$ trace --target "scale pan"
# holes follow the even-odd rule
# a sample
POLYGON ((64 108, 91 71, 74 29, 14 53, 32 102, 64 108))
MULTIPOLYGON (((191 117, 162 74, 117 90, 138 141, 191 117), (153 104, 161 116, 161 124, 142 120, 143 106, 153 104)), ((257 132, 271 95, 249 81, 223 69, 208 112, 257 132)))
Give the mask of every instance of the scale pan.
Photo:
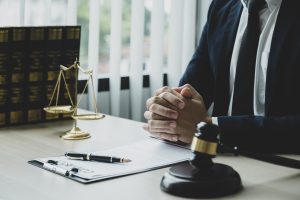
POLYGON ((73 113, 74 111, 74 107, 67 105, 63 105, 59 106, 51 106, 43 108, 46 112, 54 114, 62 114, 73 113))
POLYGON ((96 113, 92 114, 81 114, 73 115, 72 118, 76 120, 97 120, 101 119, 105 117, 105 115, 100 113, 96 113))

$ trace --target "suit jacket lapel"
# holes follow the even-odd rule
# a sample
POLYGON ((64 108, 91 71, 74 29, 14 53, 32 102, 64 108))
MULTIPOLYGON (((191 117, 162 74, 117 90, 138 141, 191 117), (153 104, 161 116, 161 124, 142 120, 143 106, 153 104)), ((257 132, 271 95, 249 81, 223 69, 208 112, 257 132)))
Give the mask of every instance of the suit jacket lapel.
POLYGON ((228 111, 229 101, 230 98, 229 93, 229 75, 231 59, 234 45, 239 24, 240 18, 243 8, 243 7, 240 1, 236 1, 235 5, 232 6, 226 20, 226 24, 222 41, 223 41, 222 53, 220 55, 218 66, 219 70, 217 72, 217 84, 218 86, 215 98, 215 102, 213 115, 226 115, 228 111))
POLYGON ((276 83, 278 83, 278 71, 280 67, 285 67, 282 65, 280 65, 280 59, 282 59, 281 53, 286 40, 288 39, 288 34, 291 30, 291 27, 295 19, 294 14, 296 13, 296 9, 298 9, 297 2, 298 0, 283 0, 278 14, 276 25, 274 30, 269 58, 268 64, 266 84, 265 103, 265 111, 267 116, 270 108, 270 103, 275 90, 276 90, 276 83))

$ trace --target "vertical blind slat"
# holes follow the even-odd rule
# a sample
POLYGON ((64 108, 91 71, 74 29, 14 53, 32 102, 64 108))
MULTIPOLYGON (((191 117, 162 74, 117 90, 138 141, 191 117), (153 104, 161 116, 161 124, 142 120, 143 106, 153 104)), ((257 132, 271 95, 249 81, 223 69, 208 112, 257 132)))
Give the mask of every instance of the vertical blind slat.
POLYGON ((45 0, 44 3, 44 9, 45 15, 42 17, 44 17, 44 21, 43 24, 45 25, 49 25, 47 26, 51 25, 51 12, 52 4, 52 0, 45 0))
POLYGON ((150 83, 151 95, 153 95, 158 88, 162 87, 163 83, 163 68, 164 46, 164 1, 162 0, 154 0, 153 2, 153 6, 151 16, 151 33, 150 54, 150 83))
POLYGON ((196 0, 187 0, 189 1, 184 1, 184 7, 183 26, 183 38, 182 45, 183 43, 182 52, 182 70, 181 70, 183 73, 194 52, 195 48, 195 36, 196 16, 196 0))
POLYGON ((143 79, 143 51, 144 29, 144 0, 132 0, 131 15, 131 27, 130 60, 131 65, 130 66, 130 83, 131 105, 131 109, 132 119, 135 120, 140 121, 142 117, 142 102, 142 91, 143 87, 142 83, 143 79))
POLYGON ((122 21, 122 1, 124 0, 112 0, 111 3, 111 24, 110 45, 110 76, 111 104, 111 111, 112 115, 117 116, 119 116, 120 112, 120 83, 121 79, 120 75, 121 45, 122 31, 121 33, 122 21))
MULTIPOLYGON (((89 3, 90 3, 89 8, 89 32, 88 53, 88 64, 90 69, 93 69, 93 78, 94 92, 93 90, 91 82, 88 87, 88 100, 89 104, 88 105, 88 109, 93 110, 94 108, 93 96, 93 92, 97 93, 98 89, 98 81, 96 81, 97 74, 97 70, 99 66, 99 47, 100 19, 100 1, 98 0, 90 0, 89 3)), ((97 94, 96 97, 97 99, 97 94)))
POLYGON ((19 24, 20 26, 24 26, 24 21, 25 23, 24 19, 25 21, 25 0, 19 0, 20 5, 19 8, 19 15, 20 13, 19 20, 19 24))
POLYGON ((27 0, 27 1, 24 0, 25 4, 24 5, 24 26, 28 26, 30 23, 30 18, 31 12, 30 14, 31 6, 31 0, 27 0))
POLYGON ((77 23, 77 0, 68 0, 67 3, 67 9, 66 24, 69 25, 76 25, 77 23))
POLYGON ((179 79, 181 75, 182 53, 182 36, 183 24, 182 26, 183 20, 183 9, 184 1, 182 0, 172 0, 171 3, 170 21, 169 38, 168 63, 168 85, 173 87, 178 85, 179 79))

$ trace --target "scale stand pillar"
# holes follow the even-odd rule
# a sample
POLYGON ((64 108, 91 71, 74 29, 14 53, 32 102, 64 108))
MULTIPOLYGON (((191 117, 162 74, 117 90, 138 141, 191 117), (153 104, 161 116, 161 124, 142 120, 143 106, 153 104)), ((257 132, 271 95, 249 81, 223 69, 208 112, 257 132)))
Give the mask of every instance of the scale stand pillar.
POLYGON ((89 133, 81 130, 77 125, 77 120, 74 120, 74 125, 72 129, 68 131, 67 131, 62 135, 61 136, 63 139, 68 140, 77 140, 86 139, 91 137, 89 133))

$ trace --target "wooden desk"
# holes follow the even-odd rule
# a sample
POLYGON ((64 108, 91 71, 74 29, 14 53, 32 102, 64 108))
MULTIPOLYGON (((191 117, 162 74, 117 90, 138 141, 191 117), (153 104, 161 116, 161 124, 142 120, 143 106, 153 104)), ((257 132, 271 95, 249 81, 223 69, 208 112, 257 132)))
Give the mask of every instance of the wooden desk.
MULTIPOLYGON (((28 160, 40 157, 55 156, 63 154, 66 151, 95 151, 118 146, 140 140, 148 135, 141 129, 141 123, 114 117, 108 116, 102 120, 94 121, 78 122, 81 128, 90 132, 93 138, 79 141, 68 141, 60 139, 59 136, 62 132, 71 128, 72 122, 68 121, 4 128, 0 129, 0 199, 3 200, 51 200, 69 199, 72 200, 96 199, 107 200, 118 200, 122 199, 135 200, 156 200, 183 199, 166 194, 160 190, 160 182, 161 178, 167 169, 163 169, 124 177, 86 185, 79 183, 27 164, 28 160)), ((273 165, 243 157, 228 157, 220 156, 214 161, 228 164, 234 168, 240 173, 244 186, 244 190, 235 195, 229 196, 223 199, 278 199, 282 200, 293 199, 300 199, 300 171, 283 167, 273 165)))

